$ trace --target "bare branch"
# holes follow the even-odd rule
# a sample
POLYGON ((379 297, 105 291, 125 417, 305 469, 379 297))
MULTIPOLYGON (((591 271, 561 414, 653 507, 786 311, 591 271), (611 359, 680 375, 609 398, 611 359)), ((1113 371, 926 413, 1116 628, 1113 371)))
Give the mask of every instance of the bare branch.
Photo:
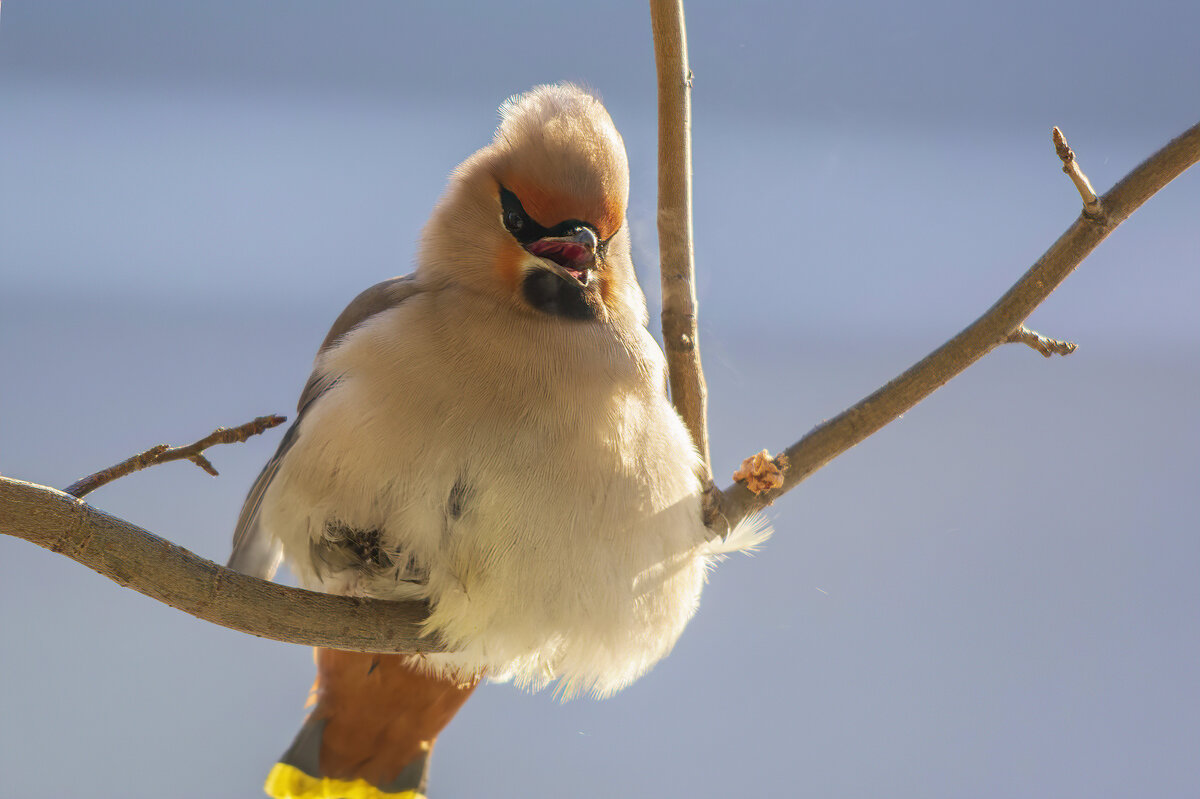
POLYGON ((1077 349, 1077 345, 1073 342, 1048 338, 1022 325, 1010 334, 1006 339, 1006 343, 1022 343, 1041 353, 1044 357, 1049 358, 1055 354, 1062 356, 1069 355, 1077 349))
MULTIPOLYGON (((429 608, 422 603, 354 599, 287 588, 232 572, 56 490, 0 477, 0 531, 66 555, 123 585, 210 622, 280 641, 372 652, 421 652, 441 649, 438 641, 419 635, 429 608)), ((1147 159, 1106 194, 1101 202, 1108 211, 1103 222, 1081 216, 987 313, 933 353, 866 399, 818 427, 774 459, 782 472, 783 484, 756 495, 739 483, 722 492, 711 489, 708 498, 722 522, 711 527, 731 527, 751 512, 763 508, 832 459, 899 416, 993 348, 1009 340, 1032 310, 1120 223, 1156 192, 1200 159, 1200 123, 1147 159)), ((234 431, 219 431, 214 436, 234 435, 234 431)))
POLYGON ((69 557, 122 585, 194 616, 231 629, 284 642, 366 652, 411 653, 438 651, 442 648, 434 637, 421 637, 421 626, 430 609, 423 601, 394 602, 336 596, 278 585, 229 570, 55 489, 0 477, 0 531, 69 557))
MULTIPOLYGON (((210 622, 279 641, 371 652, 439 652, 441 643, 420 633, 429 608, 423 603, 354 599, 287 588, 230 571, 56 490, 0 477, 0 533, 14 535, 76 560, 123 585, 210 622)), ((1195 125, 1136 168, 1101 199, 1102 218, 1082 215, 989 311, 937 350, 864 400, 816 428, 773 460, 764 455, 747 472, 762 471, 758 496, 739 483, 721 492, 710 485, 705 503, 719 523, 710 524, 716 534, 767 505, 834 458, 889 423, 996 346, 1013 339, 1023 340, 1021 323, 1111 231, 1156 192, 1200 159, 1200 125, 1195 125)), ((681 95, 679 141, 684 142, 682 158, 660 139, 660 158, 674 157, 676 174, 664 169, 659 185, 674 188, 682 199, 660 212, 660 227, 668 232, 683 219, 690 231, 686 146, 687 126, 686 71, 662 72, 664 62, 686 65, 678 1, 653 0, 656 43, 669 42, 672 28, 677 34, 675 61, 660 56, 660 86, 681 95), (674 9, 673 27, 663 27, 664 12, 674 9)), ((687 269, 684 274, 664 282, 664 304, 691 324, 690 339, 668 339, 668 354, 675 372, 680 352, 691 352, 694 366, 680 368, 694 379, 699 411, 684 414, 704 449, 703 388, 696 345, 694 292, 687 269)), ((220 430, 191 446, 177 449, 175 459, 186 458, 204 467, 202 448, 254 434, 220 430)), ((145 464, 161 462, 170 448, 143 452, 145 464)), ((679 237, 685 262, 691 264, 690 233, 679 237)), ((681 401, 673 380, 672 391, 680 408, 681 401)), ((90 487, 71 487, 83 493, 90 487)))
POLYGON ((739 483, 719 492, 713 491, 710 501, 718 507, 713 531, 724 532, 753 511, 762 509, 836 457, 895 419, 995 347, 1006 342, 1029 315, 1104 238, 1157 191, 1200 160, 1200 123, 1177 137, 1129 173, 1099 201, 1105 212, 1101 221, 1082 214, 1016 284, 980 318, 914 366, 850 408, 822 424, 784 451, 790 462, 782 487, 756 495, 739 483))
POLYGON ((234 428, 219 428, 193 444, 173 448, 166 444, 159 444, 122 462, 86 477, 66 488, 64 492, 76 498, 80 498, 100 487, 133 472, 155 465, 177 460, 189 460, 212 476, 218 476, 218 472, 202 453, 207 448, 218 444, 239 443, 287 421, 286 417, 271 415, 256 418, 252 421, 234 428))
MULTIPOLYGON (((428 609, 423 603, 352 599, 283 587, 230 571, 56 490, 0 477, 0 530, 76 560, 123 585, 210 622, 280 641, 372 652, 437 652, 440 643, 419 634, 428 609)), ((1161 149, 1119 182, 1102 200, 1107 213, 1104 223, 1081 216, 987 313, 933 353, 866 399, 818 427, 773 460, 777 466, 788 465, 782 472, 783 484, 755 495, 741 484, 708 493, 723 525, 731 527, 751 512, 763 508, 832 459, 899 416, 987 352, 1005 342, 1039 303, 1117 226, 1152 195, 1200 159, 1200 123, 1161 149)), ((217 440, 236 432, 217 431, 217 440)))
POLYGON ((682 0, 651 0, 650 5, 657 73, 659 134, 658 147, 659 175, 658 224, 662 294, 662 325, 672 401, 683 419, 702 458, 704 473, 699 476, 707 487, 712 485, 712 473, 707 426, 707 391, 702 369, 697 330, 697 304, 694 283, 694 260, 693 256, 690 113, 691 72, 688 67, 687 49, 682 0))
POLYGON ((1062 171, 1070 177, 1080 194, 1084 207, 1084 215, 1095 220, 1103 220, 1104 214, 1104 209, 1102 204, 1095 194, 1090 182, 1079 166, 1074 153, 1067 143, 1064 136, 1059 128, 1055 125, 1052 129, 1052 136, 1056 152, 1063 164, 1062 171))

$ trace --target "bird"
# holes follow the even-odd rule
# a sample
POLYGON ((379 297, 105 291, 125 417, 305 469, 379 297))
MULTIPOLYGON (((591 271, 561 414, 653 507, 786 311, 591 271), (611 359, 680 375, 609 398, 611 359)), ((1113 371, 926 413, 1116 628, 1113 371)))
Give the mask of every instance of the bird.
POLYGON ((249 492, 237 523, 229 567, 269 580, 283 558, 302 587, 346 596, 426 600, 431 610, 423 631, 444 643, 444 653, 382 655, 318 648, 311 711, 289 749, 268 774, 265 791, 278 799, 425 797, 430 752, 437 736, 484 678, 535 690, 554 684, 557 695, 606 697, 635 681, 670 651, 696 609, 708 568, 728 552, 754 549, 771 532, 762 518, 750 518, 724 537, 714 536, 703 520, 699 454, 668 396, 665 358, 648 330, 647 306, 633 268, 628 220, 629 169, 623 141, 600 98, 572 83, 536 86, 503 102, 494 138, 455 169, 422 234, 414 272, 382 282, 359 294, 332 324, 299 400, 298 415, 249 492))

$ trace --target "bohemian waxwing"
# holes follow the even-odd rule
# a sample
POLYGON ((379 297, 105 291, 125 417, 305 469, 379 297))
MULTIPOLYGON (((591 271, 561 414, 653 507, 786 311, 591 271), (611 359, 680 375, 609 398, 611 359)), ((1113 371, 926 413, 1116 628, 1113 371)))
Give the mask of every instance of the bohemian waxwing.
POLYGON ((538 688, 554 681, 564 698, 583 692, 602 698, 630 684, 670 651, 697 606, 706 569, 722 552, 752 547, 766 536, 761 521, 744 524, 724 541, 713 542, 702 520, 697 451, 666 395, 664 356, 646 329, 647 311, 631 260, 626 211, 629 173, 622 140, 600 101, 574 85, 540 86, 503 104, 495 138, 456 169, 424 232, 416 272, 368 288, 340 315, 323 343, 299 403, 299 415, 253 486, 238 521, 230 567, 268 578, 283 556, 304 587, 342 595, 428 599, 432 610, 426 629, 447 643, 448 655, 385 656, 318 649, 315 708, 265 786, 273 797, 421 796, 430 746, 482 677, 538 688))

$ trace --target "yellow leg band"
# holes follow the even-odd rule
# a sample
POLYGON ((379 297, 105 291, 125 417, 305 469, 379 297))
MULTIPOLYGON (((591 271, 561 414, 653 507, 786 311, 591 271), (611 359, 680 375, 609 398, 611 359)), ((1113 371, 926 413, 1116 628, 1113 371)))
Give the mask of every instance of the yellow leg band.
POLYGON ((349 781, 322 777, 313 777, 294 767, 283 763, 276 763, 271 770, 264 785, 265 792, 275 799, 426 799, 425 795, 413 790, 407 790, 396 793, 385 792, 361 779, 349 781))

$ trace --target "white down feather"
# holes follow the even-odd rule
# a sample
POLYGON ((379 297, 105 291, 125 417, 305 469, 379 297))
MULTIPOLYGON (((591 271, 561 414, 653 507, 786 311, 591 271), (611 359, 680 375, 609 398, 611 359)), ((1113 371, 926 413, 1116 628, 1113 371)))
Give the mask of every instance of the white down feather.
POLYGON ((663 356, 645 329, 637 325, 566 325, 549 318, 501 313, 484 297, 450 287, 418 294, 363 324, 321 357, 317 367, 339 380, 305 415, 295 442, 263 500, 262 523, 277 535, 302 585, 318 590, 386 598, 421 597, 435 608, 426 628, 442 637, 453 654, 425 657, 431 669, 478 673, 536 688, 558 679, 560 693, 607 695, 632 682, 668 653, 697 607, 707 565, 724 550, 755 545, 765 537, 761 522, 745 523, 723 546, 710 544, 701 518, 695 449, 663 390, 663 356), (426 585, 398 582, 393 572, 369 578, 356 571, 322 572, 309 551, 330 520, 382 532, 387 549, 406 554, 429 573, 426 585), (467 486, 460 518, 449 515, 446 500, 458 480, 467 486))

